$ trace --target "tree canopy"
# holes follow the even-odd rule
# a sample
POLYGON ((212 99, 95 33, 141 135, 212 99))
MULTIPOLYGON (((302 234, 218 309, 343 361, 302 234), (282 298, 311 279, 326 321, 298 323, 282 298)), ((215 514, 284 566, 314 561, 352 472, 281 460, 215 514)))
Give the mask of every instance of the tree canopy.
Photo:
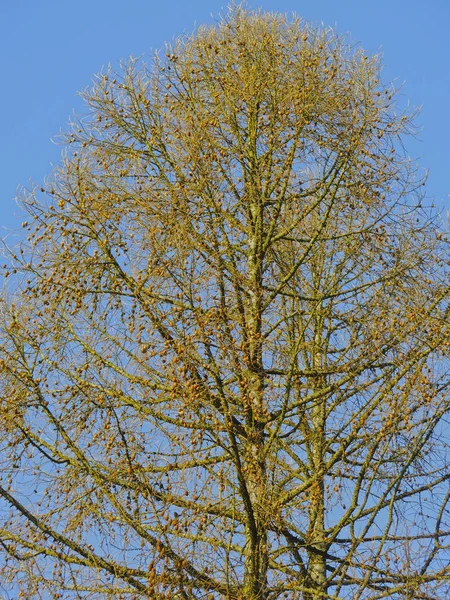
POLYGON ((1 310, 0 383, 0 534, 2 582, 24 598, 155 599, 205 600, 434 599, 449 594, 450 486, 447 423, 449 407, 449 316, 448 239, 423 194, 423 179, 402 144, 413 129, 412 117, 397 108, 395 88, 380 81, 381 63, 327 29, 318 29, 297 18, 233 7, 223 19, 175 42, 149 64, 133 59, 117 72, 107 69, 83 95, 89 108, 64 137, 65 155, 48 182, 23 194, 27 240, 8 249, 8 270, 15 282, 6 288, 1 310))

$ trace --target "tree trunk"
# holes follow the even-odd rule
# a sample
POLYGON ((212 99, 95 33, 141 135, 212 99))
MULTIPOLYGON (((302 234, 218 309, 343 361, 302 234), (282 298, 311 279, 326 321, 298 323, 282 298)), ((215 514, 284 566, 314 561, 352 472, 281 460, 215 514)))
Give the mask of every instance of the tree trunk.
MULTIPOLYGON (((313 479, 310 493, 308 538, 311 548, 308 553, 308 573, 306 579, 307 590, 304 595, 304 600, 317 600, 326 598, 326 557, 327 545, 324 541, 325 535, 325 487, 323 475, 326 415, 326 399, 319 396, 311 410, 311 428, 310 451, 311 472, 313 479)), ((316 320, 316 330, 314 338, 311 363, 314 371, 318 374, 323 369, 323 316, 320 311, 316 320)), ((314 391, 318 392, 324 388, 325 382, 323 376, 319 374, 315 377, 313 384, 314 391)))
MULTIPOLYGON (((264 408, 264 373, 262 359, 262 303, 263 293, 262 276, 263 270, 262 266, 263 258, 262 248, 263 232, 263 204, 260 192, 256 183, 257 175, 256 170, 251 175, 248 182, 250 221, 248 244, 248 265, 249 289, 246 340, 248 369, 247 384, 248 394, 246 399, 247 407, 247 420, 246 425, 248 436, 246 451, 247 469, 247 488, 251 506, 251 513, 248 517, 245 565, 244 596, 245 600, 264 600, 266 596, 268 561, 267 543, 268 537, 267 509, 265 505, 267 501, 267 481, 263 418, 264 408)), ((249 120, 249 139, 255 139, 257 115, 255 111, 249 120)))

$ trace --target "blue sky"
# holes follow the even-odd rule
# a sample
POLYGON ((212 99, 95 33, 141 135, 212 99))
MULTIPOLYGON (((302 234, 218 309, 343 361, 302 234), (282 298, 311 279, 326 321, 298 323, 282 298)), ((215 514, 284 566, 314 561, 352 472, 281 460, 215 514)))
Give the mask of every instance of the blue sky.
MULTIPOLYGON (((62 129, 66 129, 70 114, 85 110, 76 92, 89 85, 93 76, 109 63, 114 66, 131 55, 141 55, 161 47, 175 36, 192 30, 196 24, 207 23, 227 8, 225 0, 121 0, 0 0, 0 68, 1 76, 0 111, 1 153, 0 237, 6 233, 6 228, 17 228, 21 223, 13 216, 19 213, 14 198, 20 185, 29 185, 30 178, 39 184, 59 159, 61 148, 50 140, 62 129)), ((450 141, 450 2, 446 0, 376 0, 261 0, 248 2, 248 7, 296 13, 310 21, 336 27, 340 33, 348 33, 370 53, 383 52, 385 65, 384 80, 403 83, 401 102, 423 107, 417 121, 422 132, 406 146, 411 155, 419 160, 421 167, 430 171, 427 193, 440 206, 450 207, 449 145, 450 141)))

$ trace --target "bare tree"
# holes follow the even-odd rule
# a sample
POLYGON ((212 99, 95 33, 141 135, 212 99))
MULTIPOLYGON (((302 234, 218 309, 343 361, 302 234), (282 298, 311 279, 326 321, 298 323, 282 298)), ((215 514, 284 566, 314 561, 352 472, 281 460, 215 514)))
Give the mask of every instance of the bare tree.
POLYGON ((67 153, 45 188, 24 194, 29 240, 11 251, 11 269, 21 274, 2 303, 0 544, 3 550, 2 581, 23 598, 114 598, 266 600, 445 598, 450 594, 450 475, 447 442, 449 317, 448 242, 421 193, 423 181, 401 144, 412 128, 410 118, 396 109, 395 90, 380 83, 380 60, 348 45, 330 30, 317 30, 297 19, 233 7, 223 20, 178 41, 148 66, 133 60, 119 73, 107 71, 84 96, 90 111, 66 135, 67 153))

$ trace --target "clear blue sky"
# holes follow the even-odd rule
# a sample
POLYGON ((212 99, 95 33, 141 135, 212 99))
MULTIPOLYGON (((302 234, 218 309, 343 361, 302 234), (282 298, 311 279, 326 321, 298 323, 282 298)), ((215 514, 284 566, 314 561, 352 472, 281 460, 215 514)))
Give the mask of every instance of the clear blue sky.
MULTIPOLYGON (((59 158, 61 148, 50 142, 53 135, 64 129, 73 110, 80 112, 84 109, 76 92, 89 85, 93 75, 109 63, 116 66, 119 60, 132 55, 141 55, 161 47, 174 36, 193 29, 196 24, 211 22, 218 13, 226 9, 226 1, 220 0, 63 0, 0 0, 0 62, 1 82, 0 105, 1 156, 0 237, 5 229, 21 225, 13 216, 19 212, 13 201, 19 185, 28 185, 30 178, 39 183, 59 158)), ((449 150, 450 138, 450 0, 444 0, 303 0, 251 0, 249 7, 296 13, 308 20, 333 26, 341 33, 348 33, 370 53, 383 52, 385 66, 384 79, 404 82, 403 101, 423 107, 418 122, 422 130, 417 140, 409 141, 409 151, 430 173, 427 191, 439 206, 450 208, 450 154, 449 150)))

